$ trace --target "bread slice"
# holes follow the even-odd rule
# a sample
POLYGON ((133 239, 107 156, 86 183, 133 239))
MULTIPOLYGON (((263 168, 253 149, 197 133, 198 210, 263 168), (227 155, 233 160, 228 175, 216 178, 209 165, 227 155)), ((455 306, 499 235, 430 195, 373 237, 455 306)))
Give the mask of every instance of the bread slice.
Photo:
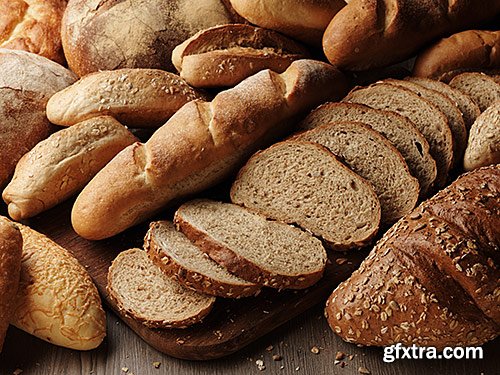
POLYGON ((458 75, 451 80, 449 84, 452 87, 471 97, 471 98, 479 107, 481 112, 485 111, 490 106, 496 101, 500 99, 500 84, 495 81, 494 79, 487 75, 482 73, 463 73, 458 75))
POLYGON ((458 166, 461 162, 466 145, 467 139, 467 131, 465 127, 465 123, 461 113, 456 105, 444 95, 432 89, 430 89, 407 80, 386 79, 383 82, 404 87, 412 91, 421 97, 428 100, 433 104, 445 115, 452 134, 453 142, 453 167, 458 166))
POLYGON ((280 222, 270 221, 263 217, 237 205, 207 200, 195 200, 182 205, 175 214, 174 220, 179 229, 193 242, 197 245, 213 259, 234 274, 244 279, 258 284, 281 289, 304 289, 314 284, 322 277, 327 259, 326 251, 320 241, 308 233, 299 229, 280 222))
POLYGON ((145 251, 138 249, 130 249, 119 254, 113 262, 109 270, 107 290, 111 298, 121 312, 130 317, 139 321, 149 328, 185 328, 202 320, 211 310, 215 302, 215 297, 201 294, 186 288, 161 272, 159 268, 151 262, 145 251))
POLYGON ((398 150, 405 160, 412 175, 418 179, 420 186, 420 196, 424 197, 434 181, 436 177, 436 164, 429 152, 429 144, 422 134, 409 119, 390 111, 377 110, 361 104, 351 103, 326 103, 312 112, 301 122, 300 127, 307 130, 336 121, 353 121, 365 123, 388 139, 398 150))
POLYGON ((437 187, 443 186, 447 179, 448 173, 452 165, 453 153, 453 141, 452 134, 444 114, 435 106, 427 100, 420 97, 412 91, 402 87, 385 83, 378 83, 365 88, 356 88, 342 101, 365 104, 373 108, 393 111, 410 119, 417 127, 428 141, 430 148, 430 153, 436 162, 437 170, 437 175, 435 183, 437 187))
POLYGON ((242 205, 258 212, 270 218, 296 224, 323 239, 331 248, 340 250, 358 247, 369 243, 378 230, 380 222, 380 204, 371 184, 342 164, 332 153, 322 146, 307 142, 293 141, 278 143, 263 151, 256 153, 240 171, 231 189, 231 199, 234 203, 242 205))
POLYGON ((380 201, 381 209, 381 220, 383 224, 389 225, 408 213, 415 207, 419 194, 419 181, 411 175, 407 165, 401 155, 393 145, 379 133, 363 123, 348 121, 340 121, 324 125, 297 135, 293 139, 317 143, 324 146, 346 163, 348 167, 371 183, 380 201))
POLYGON ((414 77, 407 77, 406 80, 410 81, 433 90, 437 91, 446 96, 455 103, 462 114, 465 124, 467 130, 469 130, 472 125, 481 112, 477 104, 467 95, 443 82, 438 81, 426 78, 414 77))
POLYGON ((165 221, 152 222, 146 236, 144 245, 149 257, 163 272, 172 277, 181 284, 200 293, 229 298, 246 297, 258 294, 260 290, 260 286, 244 280, 230 273, 223 267, 211 259, 180 232, 175 229, 173 223, 165 221))

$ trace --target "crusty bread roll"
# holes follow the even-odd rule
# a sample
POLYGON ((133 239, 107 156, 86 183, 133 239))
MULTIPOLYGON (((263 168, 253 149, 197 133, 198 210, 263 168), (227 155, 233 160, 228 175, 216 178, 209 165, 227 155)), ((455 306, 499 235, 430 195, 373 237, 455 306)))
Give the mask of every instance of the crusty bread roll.
POLYGON ((12 314, 19 283, 21 265, 22 243, 22 237, 18 228, 4 218, 0 216, 0 354, 1 352, 5 336, 12 314))
POLYGON ((144 144, 136 143, 121 152, 86 186, 77 199, 72 211, 72 224, 77 233, 86 239, 100 239, 112 236, 144 220, 176 198, 195 193, 214 185, 234 170, 253 152, 278 136, 292 129, 292 118, 329 99, 342 97, 348 88, 345 76, 331 65, 311 60, 297 60, 282 74, 264 70, 248 78, 235 87, 220 93, 210 102, 195 100, 184 106, 144 144))
POLYGON ((240 15, 252 23, 259 26, 275 30, 309 44, 320 46, 323 33, 331 19, 341 8, 345 6, 346 1, 340 0, 290 0, 286 1, 278 0, 230 0, 233 7, 240 15))
POLYGON ((348 5, 338 12, 331 21, 323 37, 323 46, 325 54, 331 63, 343 69, 353 71, 360 71, 372 68, 387 66, 410 57, 421 48, 434 39, 458 31, 476 26, 482 22, 494 18, 500 14, 500 2, 496 0, 458 0, 451 2, 442 0, 436 1, 378 0, 351 0, 348 5))
POLYGON ((9 49, 22 50, 34 53, 63 64, 65 60, 62 48, 60 30, 61 32, 61 22, 65 8, 68 0, 0 0, 0 47, 9 49))
POLYGON ((468 30, 463 32, 457 33, 447 38, 442 39, 421 52, 417 58, 413 70, 413 75, 420 77, 426 77, 441 80, 448 81, 456 75, 465 71, 476 71, 492 69, 500 69, 500 30, 496 31, 468 30))
POLYGON ((72 256, 70 252, 43 235, 26 226, 18 224, 22 234, 23 242, 21 274, 18 294, 16 298, 16 304, 11 323, 15 326, 39 338, 56 345, 78 350, 88 350, 93 349, 100 345, 105 335, 106 329, 106 318, 97 289, 84 267, 72 256))
POLYGON ((210 87, 233 86, 261 70, 268 69, 281 73, 295 60, 308 57, 309 53, 304 47, 290 39, 274 31, 243 24, 231 24, 213 27, 199 32, 175 48, 172 55, 172 61, 182 77, 191 85, 195 87, 210 87))
POLYGON ((17 162, 21 157, 41 140, 49 136, 54 127, 48 121, 45 114, 45 106, 50 96, 72 83, 76 78, 73 73, 56 63, 45 58, 28 52, 0 49, 0 121, 1 125, 0 140, 0 188, 6 184, 14 169, 17 162))
POLYGON ((71 127, 57 132, 39 143, 31 150, 21 158, 16 167, 13 179, 3 192, 2 197, 7 204, 10 217, 17 221, 31 217, 52 207, 73 195, 79 190, 120 151, 137 140, 126 128, 110 116, 103 116, 87 120, 71 127))
POLYGON ((215 25, 231 23, 234 18, 222 0, 168 0, 70 0, 63 18, 61 34, 64 50, 70 69, 80 76, 100 70, 111 70, 119 68, 156 68, 172 70, 171 55, 173 48, 197 32, 215 25))
POLYGON ((159 127, 181 107, 186 103, 197 98, 207 98, 204 94, 190 87, 185 81, 175 74, 156 69, 120 69, 111 71, 102 71, 90 74, 82 78, 74 84, 52 96, 47 104, 47 118, 56 125, 69 126, 96 116, 109 115, 115 118, 123 124, 127 126, 140 128, 159 127))

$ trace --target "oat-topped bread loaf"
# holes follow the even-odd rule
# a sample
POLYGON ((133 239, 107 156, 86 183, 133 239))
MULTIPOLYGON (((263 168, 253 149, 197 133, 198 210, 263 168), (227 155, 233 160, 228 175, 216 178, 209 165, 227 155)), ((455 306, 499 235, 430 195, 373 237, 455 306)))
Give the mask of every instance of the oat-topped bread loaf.
POLYGON ((317 143, 328 148, 331 152, 342 160, 348 167, 371 183, 380 201, 381 209, 381 222, 385 225, 391 224, 414 208, 419 196, 419 181, 411 175, 403 158, 397 149, 384 137, 379 133, 363 123, 348 121, 340 121, 326 124, 297 135, 293 139, 317 143))
POLYGON ((299 141, 287 141, 278 143, 263 151, 256 153, 240 171, 231 189, 231 199, 234 203, 239 204, 273 219, 296 224, 324 240, 331 248, 342 250, 363 246, 371 240, 377 232, 380 222, 380 204, 371 184, 345 166, 327 149, 317 144, 299 141))
POLYGON ((473 101, 477 104, 482 112, 484 111, 496 101, 500 100, 500 84, 495 81, 492 77, 482 73, 463 73, 453 78, 450 82, 450 86, 459 90, 465 94, 471 97, 473 101))
POLYGON ((443 186, 446 180, 452 164, 453 154, 453 140, 451 130, 443 113, 435 106, 427 100, 420 97, 412 91, 402 87, 385 83, 379 83, 363 88, 356 88, 342 101, 364 104, 374 108, 385 110, 390 110, 407 117, 414 123, 424 136, 429 143, 431 156, 436 160, 437 174, 435 185, 439 186, 443 186))
POLYGON ((500 270, 498 270, 500 241, 500 168, 498 165, 477 170, 461 177, 451 185, 401 220, 386 233, 357 271, 336 289, 328 300, 326 308, 326 315, 331 328, 346 341, 363 345, 387 346, 397 343, 405 345, 434 346, 441 350, 446 346, 477 346, 495 338, 500 332, 500 311, 498 304, 500 270))
POLYGON ((244 279, 258 284, 280 289, 304 289, 314 284, 322 277, 327 259, 326 251, 320 241, 307 232, 281 222, 268 220, 264 217, 234 204, 205 200, 194 200, 182 205, 175 214, 174 221, 180 230, 205 253, 232 273, 244 279))
POLYGON ((165 273, 183 285, 201 293, 228 298, 246 297, 258 294, 260 290, 260 286, 242 279, 232 274, 225 268, 213 260, 197 246, 190 241, 184 234, 176 230, 172 222, 158 221, 151 223, 144 242, 144 247, 150 259, 165 273))
POLYGON ((149 259, 145 251, 138 249, 130 249, 119 254, 115 259, 109 269, 107 289, 110 297, 122 314, 139 321, 149 328, 185 328, 202 320, 211 310, 215 302, 215 297, 198 293, 183 286, 166 275, 149 259))
POLYGON ((361 122, 369 126, 384 136, 394 145, 404 158, 412 175, 418 179, 420 186, 420 196, 425 196, 434 181, 436 177, 436 164, 429 151, 429 144, 423 135, 409 119, 394 112, 374 109, 361 104, 351 103, 326 103, 313 111, 301 122, 300 127, 307 130, 336 121, 350 121, 361 122))

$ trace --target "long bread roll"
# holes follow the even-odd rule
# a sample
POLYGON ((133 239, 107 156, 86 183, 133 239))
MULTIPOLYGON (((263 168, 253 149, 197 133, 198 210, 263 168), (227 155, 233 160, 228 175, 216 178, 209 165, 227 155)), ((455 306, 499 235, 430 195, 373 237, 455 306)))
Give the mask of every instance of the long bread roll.
POLYGON ((149 217, 174 199, 201 191, 217 183, 239 166, 250 154, 291 129, 293 117, 314 107, 328 99, 337 99, 346 93, 348 86, 346 78, 335 68, 327 64, 310 60, 297 60, 281 75, 266 69, 248 78, 232 89, 220 93, 210 102, 195 100, 185 105, 145 143, 136 143, 123 150, 89 183, 76 200, 72 213, 72 224, 77 233, 86 239, 103 239, 117 234, 149 217))

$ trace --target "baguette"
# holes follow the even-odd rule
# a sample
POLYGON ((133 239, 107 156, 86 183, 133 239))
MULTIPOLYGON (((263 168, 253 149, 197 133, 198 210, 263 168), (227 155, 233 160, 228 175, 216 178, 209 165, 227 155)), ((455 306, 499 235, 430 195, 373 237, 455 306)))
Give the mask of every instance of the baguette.
POLYGON ((126 126, 142 128, 159 127, 181 107, 186 103, 197 98, 204 99, 205 95, 189 86, 185 81, 175 74, 155 69, 120 69, 112 71, 103 71, 87 75, 69 87, 53 95, 47 104, 47 118, 56 125, 69 126, 93 117, 104 115, 110 115, 126 126))
POLYGON ((425 77, 445 81, 447 82, 457 74, 467 71, 477 71, 500 68, 500 31, 467 30, 453 35, 447 38, 442 39, 429 47, 418 55, 413 70, 413 75, 419 77, 425 77))
POLYGON ((101 169, 120 151, 137 140, 125 127, 111 117, 103 116, 87 120, 69 128, 61 130, 38 144, 20 159, 16 167, 13 179, 1 194, 8 207, 9 215, 17 221, 34 216, 54 206, 68 198, 84 187, 97 172, 101 169))
POLYGON ((1 353, 5 337, 12 314, 19 283, 21 265, 22 247, 22 235, 17 227, 0 216, 0 353, 1 353))
POLYGON ((310 60, 297 60, 281 75, 266 69, 248 78, 232 89, 219 93, 212 102, 197 100, 188 103, 180 110, 144 144, 137 143, 124 149, 102 170, 94 178, 80 194, 72 210, 72 224, 77 233, 86 239, 103 239, 114 235, 146 219, 175 199, 198 192, 216 184, 237 168, 251 153, 264 146, 271 140, 289 131, 292 118, 310 109, 331 97, 340 98, 347 89, 346 79, 339 71, 327 64, 310 60))

